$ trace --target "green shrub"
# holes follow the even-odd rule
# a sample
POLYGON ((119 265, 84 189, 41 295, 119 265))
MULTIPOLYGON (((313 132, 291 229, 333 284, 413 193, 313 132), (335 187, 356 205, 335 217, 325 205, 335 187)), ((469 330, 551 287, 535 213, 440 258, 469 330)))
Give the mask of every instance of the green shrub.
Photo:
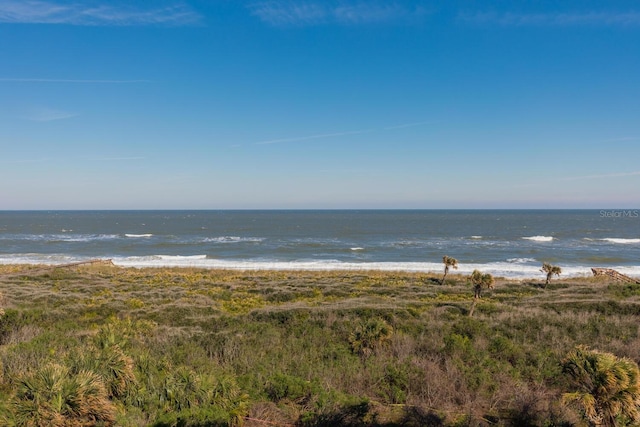
POLYGON ((301 402, 309 399, 313 388, 312 383, 301 378, 290 375, 282 374, 276 374, 271 376, 267 382, 265 389, 267 395, 273 402, 278 402, 284 399, 301 402))
POLYGON ((395 364, 387 364, 384 368, 384 375, 382 383, 379 387, 382 397, 388 402, 392 404, 405 404, 410 384, 410 373, 409 375, 410 366, 406 364, 397 365, 395 364))
POLYGON ((19 311, 15 310, 8 309, 3 311, 2 315, 0 315, 0 345, 4 344, 12 332, 15 332, 24 323, 19 311))

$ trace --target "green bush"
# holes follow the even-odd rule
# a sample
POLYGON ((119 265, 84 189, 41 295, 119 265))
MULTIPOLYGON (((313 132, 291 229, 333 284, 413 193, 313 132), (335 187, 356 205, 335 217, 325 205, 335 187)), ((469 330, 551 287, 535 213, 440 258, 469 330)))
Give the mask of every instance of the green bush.
POLYGON ((311 395, 313 392, 313 386, 311 382, 291 375, 281 374, 272 375, 267 382, 265 389, 267 395, 273 402, 278 402, 284 399, 300 402, 309 400, 311 395))

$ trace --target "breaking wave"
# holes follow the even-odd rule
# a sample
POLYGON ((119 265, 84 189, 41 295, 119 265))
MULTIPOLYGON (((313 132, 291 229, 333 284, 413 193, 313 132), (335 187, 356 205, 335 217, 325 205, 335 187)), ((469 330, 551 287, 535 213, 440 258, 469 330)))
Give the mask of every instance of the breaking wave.
POLYGON ((628 238, 630 239, 624 238, 604 238, 599 240, 605 241, 610 243, 621 244, 636 244, 640 243, 640 238, 628 238))
POLYGON ((536 236, 522 237, 522 239, 534 241, 539 242, 548 242, 553 241, 554 238, 551 236, 542 236, 538 235, 536 236))

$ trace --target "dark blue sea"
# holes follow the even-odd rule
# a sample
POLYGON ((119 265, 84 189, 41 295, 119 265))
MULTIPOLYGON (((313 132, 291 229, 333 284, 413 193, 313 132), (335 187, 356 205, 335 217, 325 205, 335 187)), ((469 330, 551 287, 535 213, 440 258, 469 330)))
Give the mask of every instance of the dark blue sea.
POLYGON ((116 265, 132 267, 176 266, 241 269, 382 270, 440 272, 442 256, 448 255, 459 259, 459 273, 466 274, 477 268, 495 275, 513 278, 541 277, 540 268, 543 261, 562 266, 564 276, 590 275, 590 267, 609 267, 640 278, 640 210, 389 210, 237 211, 218 211, 0 211, 0 263, 60 264, 99 258, 111 258, 116 265))

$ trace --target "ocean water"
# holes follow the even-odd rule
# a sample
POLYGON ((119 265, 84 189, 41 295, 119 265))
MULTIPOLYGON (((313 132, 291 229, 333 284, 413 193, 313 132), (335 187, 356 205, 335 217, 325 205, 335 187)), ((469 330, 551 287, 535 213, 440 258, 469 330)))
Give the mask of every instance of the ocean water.
POLYGON ((442 255, 454 256, 459 262, 458 273, 466 274, 475 269, 510 278, 542 278, 540 268, 543 261, 562 266, 564 276, 591 275, 590 267, 610 267, 632 276, 640 277, 640 210, 411 210, 225 211, 0 211, 0 263, 60 264, 99 258, 111 258, 116 265, 135 267, 186 266, 190 267, 247 269, 379 270, 442 272, 442 255))

